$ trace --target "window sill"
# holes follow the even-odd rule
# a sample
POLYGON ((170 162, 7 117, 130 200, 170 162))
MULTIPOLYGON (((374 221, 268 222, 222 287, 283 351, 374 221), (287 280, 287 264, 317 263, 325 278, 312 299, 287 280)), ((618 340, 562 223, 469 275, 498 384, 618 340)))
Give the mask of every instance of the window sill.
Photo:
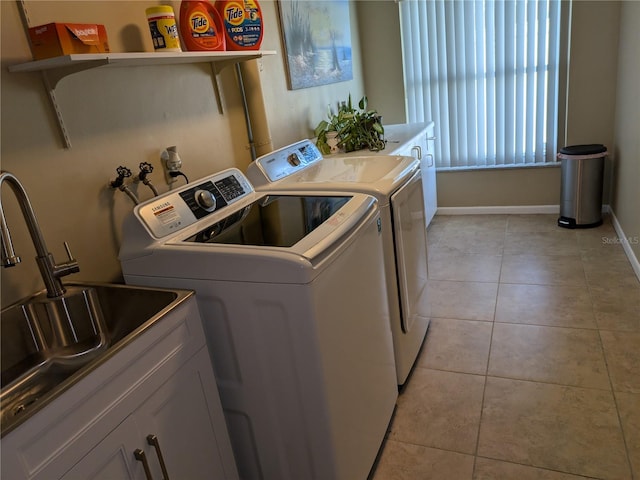
POLYGON ((550 163, 526 164, 506 165, 484 166, 447 167, 437 167, 435 171, 440 172, 484 171, 501 170, 526 169, 553 168, 559 168, 562 162, 548 162, 550 163))

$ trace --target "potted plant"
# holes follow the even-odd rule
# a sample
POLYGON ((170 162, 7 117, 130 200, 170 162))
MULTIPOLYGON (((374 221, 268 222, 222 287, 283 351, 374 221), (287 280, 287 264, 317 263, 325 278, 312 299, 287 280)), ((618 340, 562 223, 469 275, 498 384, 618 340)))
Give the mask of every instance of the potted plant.
POLYGON ((329 109, 327 120, 322 120, 316 127, 314 132, 317 138, 316 145, 323 154, 328 154, 332 152, 330 141, 333 131, 337 139, 337 148, 349 152, 367 148, 373 151, 378 151, 385 148, 384 131, 380 117, 375 110, 367 110, 367 97, 363 96, 358 104, 358 108, 354 108, 352 103, 350 94, 347 102, 342 102, 335 114, 329 109))

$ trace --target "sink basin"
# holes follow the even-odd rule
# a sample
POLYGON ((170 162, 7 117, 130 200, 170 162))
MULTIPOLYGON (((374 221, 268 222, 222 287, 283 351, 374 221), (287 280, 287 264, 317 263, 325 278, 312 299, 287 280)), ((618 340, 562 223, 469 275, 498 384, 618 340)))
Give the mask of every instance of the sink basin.
POLYGON ((191 295, 191 291, 158 289, 112 284, 70 283, 66 285, 67 291, 63 297, 50 299, 42 292, 1 310, 1 339, 0 429, 3 436, 105 361, 191 295))

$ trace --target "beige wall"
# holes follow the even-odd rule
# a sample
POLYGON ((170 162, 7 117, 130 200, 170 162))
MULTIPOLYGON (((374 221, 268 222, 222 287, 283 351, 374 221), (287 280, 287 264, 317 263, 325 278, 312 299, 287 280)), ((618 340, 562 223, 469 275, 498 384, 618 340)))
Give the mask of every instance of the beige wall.
MULTIPOLYGON (((120 164, 136 172, 141 161, 150 161, 155 167, 151 179, 161 192, 167 191, 158 155, 167 146, 176 145, 184 163, 184 171, 192 180, 234 165, 243 169, 250 161, 244 117, 233 68, 225 68, 220 78, 224 116, 217 112, 209 64, 97 69, 66 77, 59 84, 56 93, 73 145, 70 150, 63 147, 39 73, 17 74, 7 72, 8 66, 31 60, 31 55, 15 1, 1 1, 1 142, 0 158, 2 169, 13 172, 23 183, 29 194, 49 248, 59 262, 65 259, 63 241, 68 241, 82 271, 66 280, 119 281, 121 277, 118 255, 122 219, 134 206, 124 194, 106 187, 120 164)), ((351 18, 355 68, 353 81, 296 91, 287 90, 276 6, 274 1, 262 1, 266 32, 261 48, 278 52, 245 69, 252 108, 257 110, 264 103, 267 114, 254 114, 256 143, 279 146, 310 136, 314 126, 325 114, 327 106, 347 97, 350 91, 355 97, 363 93, 356 13, 353 4, 351 18), (262 92, 254 87, 262 82, 262 92)), ((145 14, 146 6, 168 2, 178 11, 180 1, 58 1, 26 2, 31 23, 35 25, 56 21, 105 23, 113 52, 152 51, 145 14)), ((35 253, 9 188, 3 188, 2 198, 17 252, 23 259, 22 264, 10 269, 2 269, 2 306, 42 288, 34 259, 35 253)), ((143 186, 133 188, 143 200, 150 198, 152 192, 143 186)))
POLYGON ((447 206, 466 207, 489 206, 524 206, 557 205, 560 194, 559 168, 554 167, 522 168, 507 168, 496 170, 480 170, 437 173, 438 207, 447 206))
POLYGON ((620 13, 620 4, 626 2, 598 1, 575 1, 572 8, 571 45, 567 107, 567 145, 598 143, 606 145, 612 152, 605 163, 603 202, 608 205, 611 200, 611 176, 612 166, 615 156, 613 152, 618 54, 618 44, 620 13))
POLYGON ((640 13, 640 2, 623 2, 620 19, 620 44, 618 64, 618 93, 616 107, 615 135, 614 194, 612 200, 612 207, 637 258, 640 259, 640 96, 638 90, 640 83, 640 13))
POLYGON ((403 76, 399 8, 397 3, 393 0, 364 0, 357 2, 358 18, 360 29, 360 38, 363 46, 362 57, 365 90, 369 99, 383 117, 383 123, 394 124, 406 122, 405 98, 403 76))

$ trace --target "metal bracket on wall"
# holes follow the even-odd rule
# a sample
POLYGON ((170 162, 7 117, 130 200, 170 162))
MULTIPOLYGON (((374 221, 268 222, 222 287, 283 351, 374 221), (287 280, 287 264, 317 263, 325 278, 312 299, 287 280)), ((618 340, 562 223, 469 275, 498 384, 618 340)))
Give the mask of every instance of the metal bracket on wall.
POLYGON ((218 66, 214 61, 210 63, 213 78, 212 79, 212 83, 218 109, 218 113, 222 115, 223 113, 222 101, 220 91, 218 76, 222 67, 218 66))
POLYGON ((57 121, 61 136, 62 136, 65 148, 71 148, 72 146, 64 121, 55 93, 55 83, 52 87, 48 72, 46 71, 42 71, 42 76, 45 87, 48 93, 48 97, 53 109, 54 109, 56 115, 57 121))
POLYGON ((52 107, 56 115, 58 126, 66 148, 72 148, 70 137, 67 131, 60 107, 57 101, 55 90, 60 80, 69 75, 93 68, 108 64, 109 60, 105 59, 103 60, 95 60, 91 62, 73 64, 63 68, 41 71, 43 82, 49 98, 52 107))

